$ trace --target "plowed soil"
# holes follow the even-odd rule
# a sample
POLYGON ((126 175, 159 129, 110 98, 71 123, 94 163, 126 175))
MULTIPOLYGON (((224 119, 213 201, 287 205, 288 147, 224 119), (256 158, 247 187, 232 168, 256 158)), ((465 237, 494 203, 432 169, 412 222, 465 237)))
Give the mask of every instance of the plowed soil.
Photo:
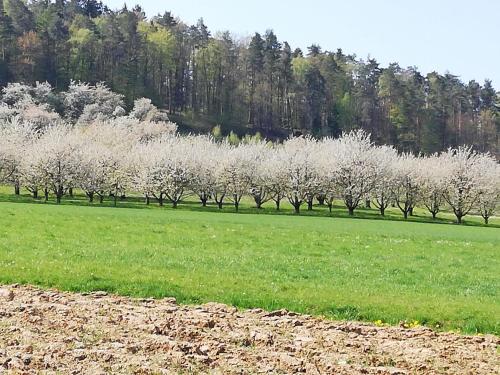
POLYGON ((466 336, 450 333, 437 333, 427 328, 382 327, 356 322, 338 322, 292 313, 285 310, 270 312, 259 310, 240 311, 232 307, 214 303, 197 306, 180 306, 172 299, 154 300, 119 297, 100 292, 88 294, 69 293, 15 285, 0 287, 0 374, 166 374, 189 373, 238 374, 297 374, 500 374, 499 337, 493 335, 466 336))

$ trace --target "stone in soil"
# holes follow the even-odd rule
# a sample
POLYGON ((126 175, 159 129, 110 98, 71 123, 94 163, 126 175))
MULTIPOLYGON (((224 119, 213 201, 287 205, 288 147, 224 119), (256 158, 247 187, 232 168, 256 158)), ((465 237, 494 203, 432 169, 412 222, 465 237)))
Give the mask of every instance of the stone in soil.
POLYGON ((351 322, 336 322, 293 313, 286 310, 268 312, 258 309, 243 311, 216 302, 198 306, 179 306, 174 299, 134 299, 109 295, 102 292, 84 294, 68 293, 15 285, 0 287, 0 374, 60 374, 167 374, 184 373, 250 374, 257 373, 355 374, 500 374, 498 350, 500 339, 495 335, 471 336, 434 332, 428 328, 376 327, 370 324, 351 322))

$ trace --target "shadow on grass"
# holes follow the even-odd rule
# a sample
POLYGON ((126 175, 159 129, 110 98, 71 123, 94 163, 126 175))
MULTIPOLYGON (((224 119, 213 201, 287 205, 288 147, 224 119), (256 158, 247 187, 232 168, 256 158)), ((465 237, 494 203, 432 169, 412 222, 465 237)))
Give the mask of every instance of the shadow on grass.
MULTIPOLYGON (((376 208, 367 209, 363 207, 356 209, 354 216, 350 216, 344 206, 340 204, 334 204, 331 213, 325 205, 314 205, 312 210, 308 210, 305 206, 298 215, 290 208, 282 208, 278 211, 272 205, 261 208, 251 207, 246 201, 237 212, 231 202, 224 203, 223 208, 219 209, 216 204, 210 203, 205 207, 193 197, 188 197, 194 199, 181 201, 177 208, 173 208, 168 202, 163 206, 159 206, 155 199, 151 199, 149 206, 145 202, 145 198, 137 196, 130 196, 118 199, 115 207, 113 199, 105 199, 102 204, 98 200, 90 203, 85 195, 77 194, 71 197, 66 195, 60 204, 56 203, 52 196, 47 202, 43 197, 35 199, 30 195, 26 194, 17 195, 0 192, 0 202, 71 206, 140 209, 157 209, 176 210, 196 212, 229 213, 260 215, 273 215, 311 217, 340 218, 363 219, 421 223, 457 225, 453 219, 441 217, 433 219, 429 216, 417 213, 405 220, 398 212, 386 211, 386 216, 381 216, 376 208)), ((500 224, 492 223, 486 225, 477 220, 464 220, 462 225, 467 226, 500 228, 500 224)))

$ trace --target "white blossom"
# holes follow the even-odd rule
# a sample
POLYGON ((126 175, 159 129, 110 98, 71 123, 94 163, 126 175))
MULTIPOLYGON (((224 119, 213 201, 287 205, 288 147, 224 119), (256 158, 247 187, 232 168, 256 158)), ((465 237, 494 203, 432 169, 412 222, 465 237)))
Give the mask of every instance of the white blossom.
POLYGON ((386 146, 375 147, 371 152, 371 154, 374 158, 375 162, 374 166, 375 168, 375 181, 374 188, 371 193, 373 198, 373 203, 379 210, 381 215, 384 216, 386 208, 389 206, 392 200, 392 193, 391 189, 396 182, 396 176, 393 167, 397 160, 398 156, 396 150, 392 147, 386 146))
POLYGON ((394 199, 397 205, 403 214, 404 218, 407 219, 409 214, 411 214, 413 209, 417 203, 420 191, 419 186, 419 171, 418 167, 420 159, 410 154, 401 154, 396 160, 393 166, 394 178, 391 191, 394 199))
POLYGON ((455 149, 449 149, 446 153, 442 154, 440 162, 443 167, 443 180, 445 185, 443 195, 446 201, 452 209, 457 219, 458 224, 462 222, 462 218, 470 212, 476 203, 481 191, 481 181, 479 168, 480 164, 481 156, 470 147, 460 147, 455 149))
POLYGON ((227 196, 233 203, 237 211, 239 208, 239 204, 243 196, 248 193, 250 187, 251 177, 253 172, 252 169, 256 167, 256 159, 253 154, 252 146, 246 145, 240 145, 239 147, 231 146, 228 150, 221 162, 216 172, 217 174, 218 184, 224 186, 227 196))
POLYGON ((68 189, 75 186, 78 167, 78 160, 76 157, 77 143, 74 134, 68 126, 64 125, 60 125, 49 128, 32 146, 33 152, 31 164, 38 174, 43 177, 43 182, 47 188, 53 192, 56 197, 57 203, 60 203, 63 196, 68 189))
POLYGON ((301 205, 306 201, 311 202, 318 190, 320 185, 320 179, 315 161, 314 155, 317 150, 317 142, 309 137, 297 137, 289 139, 285 142, 281 151, 282 155, 286 191, 286 195, 290 203, 294 208, 295 212, 299 213, 301 205))
POLYGON ((150 99, 146 98, 141 98, 136 100, 135 100, 133 108, 129 115, 129 117, 136 119, 142 122, 144 121, 149 122, 169 122, 168 116, 164 112, 160 110, 154 105, 150 99))
POLYGON ((225 149, 216 144, 212 138, 208 136, 191 137, 192 147, 191 162, 193 174, 190 184, 190 188, 194 194, 198 196, 203 206, 206 206, 208 201, 212 198, 217 195, 217 177, 214 172, 218 163, 222 159, 221 155, 225 152, 225 149))
POLYGON ((338 141, 337 148, 335 152, 335 156, 331 158, 332 166, 334 173, 335 184, 339 190, 340 195, 349 211, 349 215, 353 215, 354 211, 362 200, 374 189, 377 177, 376 170, 376 163, 371 153, 374 147, 370 140, 370 136, 366 133, 362 131, 354 131, 343 135, 338 141))
POLYGON ((488 224, 490 217, 494 215, 497 204, 500 199, 500 166, 493 158, 488 155, 481 155, 478 165, 478 169, 480 182, 480 191, 477 202, 477 207, 481 216, 483 217, 485 224, 488 224))
POLYGON ((42 189, 46 197, 52 191, 58 203, 69 188, 80 187, 92 202, 97 195, 101 201, 110 194, 116 202, 128 192, 141 192, 149 200, 156 197, 161 206, 167 199, 175 208, 186 195, 196 195, 205 207, 211 200, 221 208, 225 199, 231 200, 237 211, 243 196, 252 197, 258 209, 266 202, 273 200, 279 210, 281 201, 286 198, 298 213, 305 202, 311 210, 315 198, 327 203, 331 212, 334 199, 342 199, 351 215, 364 199, 368 199, 384 214, 389 204, 395 202, 406 219, 417 204, 424 205, 434 218, 447 205, 453 210, 459 223, 469 212, 480 213, 487 224, 496 207, 500 190, 499 164, 492 156, 475 152, 469 147, 460 147, 443 153, 425 157, 406 154, 398 155, 394 147, 373 145, 368 134, 360 130, 344 134, 339 139, 327 138, 317 140, 307 136, 287 139, 283 144, 266 142, 257 137, 243 137, 242 141, 224 139, 219 143, 209 136, 177 135, 177 129, 149 99, 138 99, 128 116, 123 108, 123 99, 102 84, 91 85, 72 82, 69 90, 61 95, 65 109, 65 119, 61 118, 52 105, 58 97, 48 83, 38 83, 34 86, 11 84, 3 89, 3 101, 0 105, 0 181, 14 186, 17 193, 22 185, 36 197, 42 189))
POLYGON ((123 96, 113 92, 102 83, 99 83, 94 86, 86 83, 77 83, 72 81, 68 89, 63 95, 63 102, 66 116, 71 119, 83 123, 87 123, 96 120, 105 120, 113 117, 113 114, 123 112, 119 109, 124 107, 123 96))
POLYGON ((420 193, 420 201, 432 215, 434 220, 440 211, 444 203, 444 198, 445 184, 443 170, 443 165, 441 165, 441 160, 438 155, 434 155, 420 159, 417 166, 418 170, 417 176, 420 193))

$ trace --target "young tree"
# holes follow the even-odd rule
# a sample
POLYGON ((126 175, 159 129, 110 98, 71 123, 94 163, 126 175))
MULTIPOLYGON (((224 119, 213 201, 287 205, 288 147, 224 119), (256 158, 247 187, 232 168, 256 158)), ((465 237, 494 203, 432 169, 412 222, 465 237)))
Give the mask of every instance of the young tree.
POLYGON ((168 161, 168 156, 165 145, 159 141, 136 145, 133 154, 136 158, 134 166, 135 168, 135 182, 134 186, 145 195, 147 202, 149 202, 149 198, 153 197, 157 200, 159 205, 163 206, 166 195, 168 181, 166 168, 168 161))
POLYGON ((59 204, 62 198, 69 188, 76 186, 76 178, 78 167, 78 161, 76 157, 76 143, 75 135, 67 125, 59 125, 50 128, 39 138, 34 147, 40 150, 35 156, 37 158, 32 162, 39 170, 39 172, 43 177, 48 189, 52 191, 56 197, 56 202, 59 204))
POLYGON ((199 136, 195 137, 192 137, 191 141, 193 144, 191 162, 193 174, 190 184, 190 188, 199 198, 203 207, 206 207, 209 200, 215 192, 217 184, 217 177, 214 171, 215 166, 219 160, 218 156, 221 152, 221 147, 214 143, 213 139, 209 136, 199 136))
POLYGON ((493 158, 488 155, 482 155, 479 163, 478 169, 480 176, 480 193, 478 197, 477 206, 480 214, 483 218, 486 225, 489 223, 489 218, 494 215, 497 203, 500 199, 500 166, 493 158))
POLYGON ((49 194, 47 189, 48 185, 47 177, 41 164, 45 157, 43 149, 38 146, 37 140, 34 136, 25 146, 24 151, 21 155, 21 159, 19 171, 20 171, 20 184, 25 187, 28 191, 32 193, 34 199, 39 198, 39 192, 43 190, 47 190, 46 197, 49 194))
POLYGON ((10 181, 11 177, 16 171, 16 164, 15 155, 19 152, 15 148, 11 141, 6 137, 6 128, 0 128, 0 181, 5 182, 10 181))
POLYGON ((61 120, 59 114, 51 110, 50 106, 47 104, 36 104, 32 99, 28 99, 28 98, 17 104, 16 109, 20 120, 25 123, 29 123, 35 130, 42 131, 47 128, 54 125, 58 124, 61 120))
POLYGON ((21 180, 21 163, 23 155, 23 151, 32 143, 36 136, 36 129, 29 123, 24 122, 17 116, 0 125, 0 180, 3 174, 3 181, 14 185, 16 195, 20 195, 21 180))
POLYGON ((331 138, 325 138, 319 142, 318 152, 315 155, 315 163, 318 169, 319 183, 318 195, 321 195, 324 205, 325 201, 331 214, 332 211, 334 198, 335 200, 339 195, 338 187, 336 183, 336 179, 335 168, 332 167, 337 160, 339 141, 331 138))
POLYGON ((135 165, 135 186, 146 195, 146 198, 153 195, 158 201, 160 206, 163 206, 164 200, 169 199, 172 203, 175 209, 186 192, 192 180, 192 165, 193 146, 189 140, 173 136, 175 137, 165 137, 159 140, 144 144, 139 144, 136 148, 134 153, 137 159, 135 165))
POLYGON ((226 191, 229 198, 233 203, 236 211, 238 211, 240 202, 243 196, 248 193, 250 186, 252 169, 255 168, 255 160, 252 156, 252 151, 250 145, 241 145, 238 147, 230 147, 226 155, 219 168, 217 173, 219 184, 226 186, 226 191))
POLYGON ((403 213, 404 219, 407 219, 409 214, 416 204, 419 198, 419 192, 418 167, 419 159, 410 154, 401 154, 393 165, 394 177, 394 182, 392 186, 392 192, 393 198, 401 211, 403 213))
POLYGON ((192 168, 192 163, 193 146, 189 141, 179 137, 168 137, 165 146, 167 150, 167 157, 165 166, 166 178, 166 190, 165 194, 172 204, 175 209, 179 203, 186 193, 192 180, 192 175, 195 173, 192 168))
POLYGON ((109 162, 111 166, 110 171, 108 175, 108 179, 107 184, 110 189, 110 194, 113 198, 113 203, 116 208, 117 204, 118 197, 124 197, 126 192, 132 185, 131 155, 118 153, 114 150, 112 158, 109 162))
POLYGON ((443 167, 444 179, 444 191, 443 195, 445 200, 452 208, 457 219, 457 223, 461 225, 463 217, 469 213, 476 203, 481 192, 481 182, 479 166, 482 157, 470 147, 463 146, 455 149, 450 148, 447 152, 442 154, 440 162, 443 167))
POLYGON ((2 101, 8 105, 12 106, 16 106, 20 102, 24 101, 28 98, 31 99, 31 92, 32 88, 30 86, 20 83, 10 83, 2 89, 2 101))
POLYGON ((63 96, 63 102, 65 114, 70 120, 88 123, 97 119, 105 120, 114 117, 114 114, 122 112, 119 109, 124 107, 123 96, 113 92, 107 87, 103 83, 99 83, 94 86, 86 83, 77 83, 72 81, 68 89, 63 96))
POLYGON ((275 202, 276 210, 280 210, 281 201, 287 196, 287 171, 285 167, 287 162, 287 158, 281 146, 277 145, 269 150, 265 163, 265 168, 261 169, 261 178, 267 189, 270 199, 275 202))
POLYGON ((266 144, 265 142, 260 142, 252 142, 245 148, 248 150, 253 168, 249 172, 249 192, 255 202, 258 209, 262 208, 263 204, 272 199, 273 196, 269 185, 268 172, 270 156, 272 151, 266 144))
POLYGON ((438 155, 434 155, 420 159, 418 163, 418 175, 417 175, 420 193, 420 200, 431 214, 434 220, 440 211, 444 202, 444 198, 443 195, 445 187, 444 182, 444 175, 442 169, 441 161, 438 155))
POLYGON ((134 101, 134 106, 129 115, 131 118, 135 118, 141 122, 168 122, 169 120, 167 114, 161 111, 154 105, 153 105, 151 100, 147 98, 141 98, 134 101))
POLYGON ((373 149, 373 155, 375 159, 376 177, 376 181, 372 193, 374 205, 379 209, 381 216, 385 216, 385 211, 390 204, 392 196, 391 192, 395 182, 395 177, 393 167, 397 160, 397 153, 395 149, 389 146, 381 146, 373 149))
POLYGON ((76 183, 85 193, 88 198, 90 203, 93 203, 96 195, 99 196, 99 202, 102 203, 105 197, 112 189, 110 182, 110 177, 113 171, 116 167, 112 151, 101 143, 96 141, 92 141, 80 134, 83 139, 78 140, 76 155, 78 162, 78 167, 76 175, 76 183))
POLYGON ((317 149, 317 145, 316 141, 309 137, 295 137, 287 140, 284 144, 282 150, 285 162, 284 169, 284 173, 287 198, 297 214, 300 212, 300 208, 304 201, 312 200, 318 191, 320 181, 318 172, 313 157, 317 149))
POLYGON ((338 141, 336 155, 334 160, 332 160, 332 167, 334 171, 335 184, 337 185, 340 194, 348 210, 350 216, 354 215, 354 211, 360 203, 374 188, 376 181, 376 163, 372 155, 373 145, 368 134, 360 130, 344 134, 338 141))

